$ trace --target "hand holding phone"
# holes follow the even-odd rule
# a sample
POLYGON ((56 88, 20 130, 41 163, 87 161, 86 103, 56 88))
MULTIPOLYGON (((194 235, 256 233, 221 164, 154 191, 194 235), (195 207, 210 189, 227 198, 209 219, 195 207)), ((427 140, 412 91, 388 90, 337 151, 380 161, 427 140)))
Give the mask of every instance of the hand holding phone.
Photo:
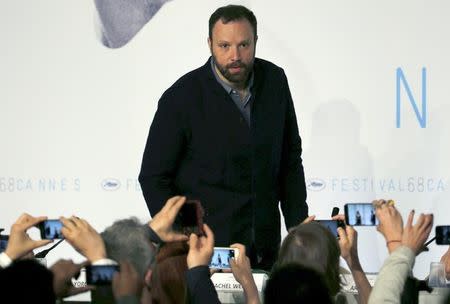
POLYGON ((56 219, 52 219, 50 220, 46 220, 38 224, 38 228, 39 228, 41 236, 41 239, 51 240, 56 239, 62 239, 64 238, 61 232, 61 228, 63 227, 62 223, 58 220, 56 219))
POLYGON ((237 248, 225 247, 214 247, 214 252, 210 262, 209 267, 215 269, 231 269, 231 266, 229 261, 233 258, 237 258, 239 255, 239 251, 237 248))

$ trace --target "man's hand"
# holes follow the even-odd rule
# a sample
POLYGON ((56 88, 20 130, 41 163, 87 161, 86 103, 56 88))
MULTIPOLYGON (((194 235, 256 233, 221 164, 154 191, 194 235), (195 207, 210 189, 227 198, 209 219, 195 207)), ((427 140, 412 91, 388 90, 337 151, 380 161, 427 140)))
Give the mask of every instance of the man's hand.
POLYGON ((211 229, 204 223, 203 228, 206 236, 198 236, 192 233, 189 238, 189 250, 187 258, 187 264, 189 269, 193 268, 197 266, 205 265, 209 265, 214 249, 214 235, 211 229))
POLYGON ((112 287, 114 296, 116 300, 124 296, 133 295, 139 299, 143 286, 143 280, 135 269, 132 264, 126 261, 122 261, 120 264, 120 272, 115 273, 112 283, 112 287))
POLYGON ((408 217, 407 223, 404 229, 402 240, 402 244, 410 248, 417 255, 423 250, 423 246, 429 235, 433 226, 433 214, 429 214, 425 215, 421 213, 414 226, 412 224, 414 216, 414 210, 412 210, 408 217))
POLYGON ((10 231, 10 235, 7 247, 5 251, 9 258, 15 260, 29 253, 34 249, 48 244, 52 242, 51 240, 32 240, 26 232, 29 228, 34 226, 39 223, 47 219, 48 218, 44 216, 38 217, 34 217, 25 213, 20 216, 12 226, 10 231))
POLYGON ((102 259, 106 258, 106 251, 104 243, 101 237, 97 231, 85 220, 74 216, 70 218, 59 217, 61 222, 62 222, 64 226, 61 231, 66 240, 81 254, 87 258, 91 263, 96 261, 102 259))
POLYGON ((339 237, 338 243, 340 247, 341 255, 348 265, 351 270, 355 263, 359 263, 357 248, 357 231, 351 226, 347 225, 345 228, 339 227, 337 229, 339 237))
POLYGON ((253 278, 252 271, 249 258, 246 255, 245 246, 241 244, 234 244, 229 247, 238 249, 239 253, 237 257, 230 259, 229 263, 230 263, 233 275, 236 280, 241 284, 246 296, 246 303, 259 303, 258 291, 255 283, 253 278))
POLYGON ((440 262, 444 264, 445 266, 445 271, 447 280, 450 280, 450 245, 446 253, 441 257, 440 262))
POLYGON ((149 223, 150 228, 158 235, 161 240, 165 242, 184 241, 188 240, 188 237, 186 235, 179 233, 173 231, 172 226, 179 211, 185 202, 187 197, 180 196, 176 196, 169 199, 164 206, 152 219, 149 223))
POLYGON ((403 232, 403 221, 401 215, 398 211, 393 204, 389 204, 384 200, 373 201, 373 204, 376 208, 375 213, 379 221, 379 225, 377 226, 377 230, 385 237, 387 244, 389 252, 394 251, 401 243, 403 232))
POLYGON ((238 249, 239 253, 237 257, 231 258, 229 262, 231 266, 232 273, 236 280, 242 285, 248 285, 252 280, 253 282, 253 277, 249 258, 246 255, 245 246, 241 244, 236 243, 229 247, 238 249))
POLYGON ((80 270, 85 264, 76 264, 69 260, 58 260, 50 269, 53 274, 53 286, 54 292, 57 298, 60 298, 74 295, 88 291, 93 287, 87 286, 77 288, 73 286, 71 279, 76 275, 79 274, 80 270))

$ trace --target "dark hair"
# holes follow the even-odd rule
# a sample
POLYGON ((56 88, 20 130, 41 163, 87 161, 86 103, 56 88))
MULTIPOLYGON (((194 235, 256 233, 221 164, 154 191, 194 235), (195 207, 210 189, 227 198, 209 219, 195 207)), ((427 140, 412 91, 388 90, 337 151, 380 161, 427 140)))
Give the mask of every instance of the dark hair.
POLYGON ((156 263, 153 269, 150 286, 151 286, 151 296, 153 304, 166 303, 187 303, 187 288, 185 278, 185 274, 188 268, 187 265, 187 256, 189 249, 187 243, 183 241, 184 242, 175 242, 165 243, 160 249, 156 257, 156 263))
POLYGON ((332 300, 326 283, 323 275, 312 269, 299 264, 294 263, 292 264, 287 264, 273 271, 266 285, 264 292, 264 303, 268 304, 277 303, 291 304, 298 303, 312 303, 331 304, 332 300))
POLYGON ((53 273, 35 260, 27 259, 13 262, 10 266, 3 269, 0 267, 0 291, 1 289, 0 300, 1 303, 43 303, 54 304, 56 300, 53 289, 53 273))
POLYGON ((305 224, 301 224, 292 229, 283 241, 279 252, 279 256, 274 268, 280 267, 285 264, 296 263, 312 268, 322 274, 323 274, 331 295, 334 296, 340 291, 339 265, 340 249, 336 238, 328 229, 316 222, 313 222, 305 224))
POLYGON ((241 5, 228 5, 219 8, 210 16, 209 23, 209 38, 212 39, 212 31, 214 26, 219 19, 225 24, 231 21, 237 21, 235 20, 245 19, 249 21, 253 28, 255 41, 257 36, 257 21, 255 16, 252 11, 241 5))

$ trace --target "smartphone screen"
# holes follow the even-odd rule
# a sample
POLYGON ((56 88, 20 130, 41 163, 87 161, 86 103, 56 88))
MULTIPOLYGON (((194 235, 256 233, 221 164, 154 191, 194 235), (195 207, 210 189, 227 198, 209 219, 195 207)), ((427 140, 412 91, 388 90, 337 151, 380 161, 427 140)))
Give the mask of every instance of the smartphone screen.
POLYGON ((436 240, 436 244, 441 245, 446 245, 450 244, 450 226, 436 226, 435 229, 436 240))
POLYGON ((58 220, 48 220, 41 222, 38 227, 39 227, 41 234, 41 239, 60 239, 64 238, 62 234, 61 233, 61 228, 63 227, 62 223, 58 220))
POLYGON ((317 222, 329 230, 333 235, 337 237, 339 236, 337 232, 338 225, 338 221, 336 220, 316 220, 316 222, 317 222))
POLYGON ((115 273, 119 271, 119 265, 87 265, 86 268, 86 283, 89 285, 110 285, 112 281, 112 279, 115 273))
POLYGON ((6 250, 9 238, 9 236, 7 235, 0 235, 0 253, 5 251, 6 250))
POLYGON ((237 256, 235 248, 218 247, 214 247, 214 252, 211 261, 209 265, 210 268, 219 269, 231 269, 231 266, 229 262, 232 257, 233 259, 236 255, 237 256))
POLYGON ((203 228, 203 220, 204 212, 202 207, 200 201, 196 200, 187 200, 181 208, 179 212, 179 223, 184 234, 189 235, 192 233, 199 235, 204 235, 203 228))
POLYGON ((375 226, 379 224, 378 220, 375 215, 375 209, 371 203, 349 203, 344 206, 345 210, 345 219, 347 224, 353 226, 375 226))

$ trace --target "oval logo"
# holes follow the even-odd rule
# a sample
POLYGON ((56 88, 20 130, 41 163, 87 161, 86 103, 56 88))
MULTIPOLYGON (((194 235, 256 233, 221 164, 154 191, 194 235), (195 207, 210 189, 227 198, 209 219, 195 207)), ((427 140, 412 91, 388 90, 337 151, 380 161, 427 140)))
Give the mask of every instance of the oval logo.
POLYGON ((307 189, 308 189, 312 191, 320 191, 324 189, 326 185, 324 181, 320 179, 314 178, 312 179, 308 179, 306 183, 307 189))
POLYGON ((101 183, 102 188, 107 191, 115 191, 119 189, 121 184, 120 185, 120 181, 118 179, 110 178, 106 178, 108 179, 104 179, 101 183))

